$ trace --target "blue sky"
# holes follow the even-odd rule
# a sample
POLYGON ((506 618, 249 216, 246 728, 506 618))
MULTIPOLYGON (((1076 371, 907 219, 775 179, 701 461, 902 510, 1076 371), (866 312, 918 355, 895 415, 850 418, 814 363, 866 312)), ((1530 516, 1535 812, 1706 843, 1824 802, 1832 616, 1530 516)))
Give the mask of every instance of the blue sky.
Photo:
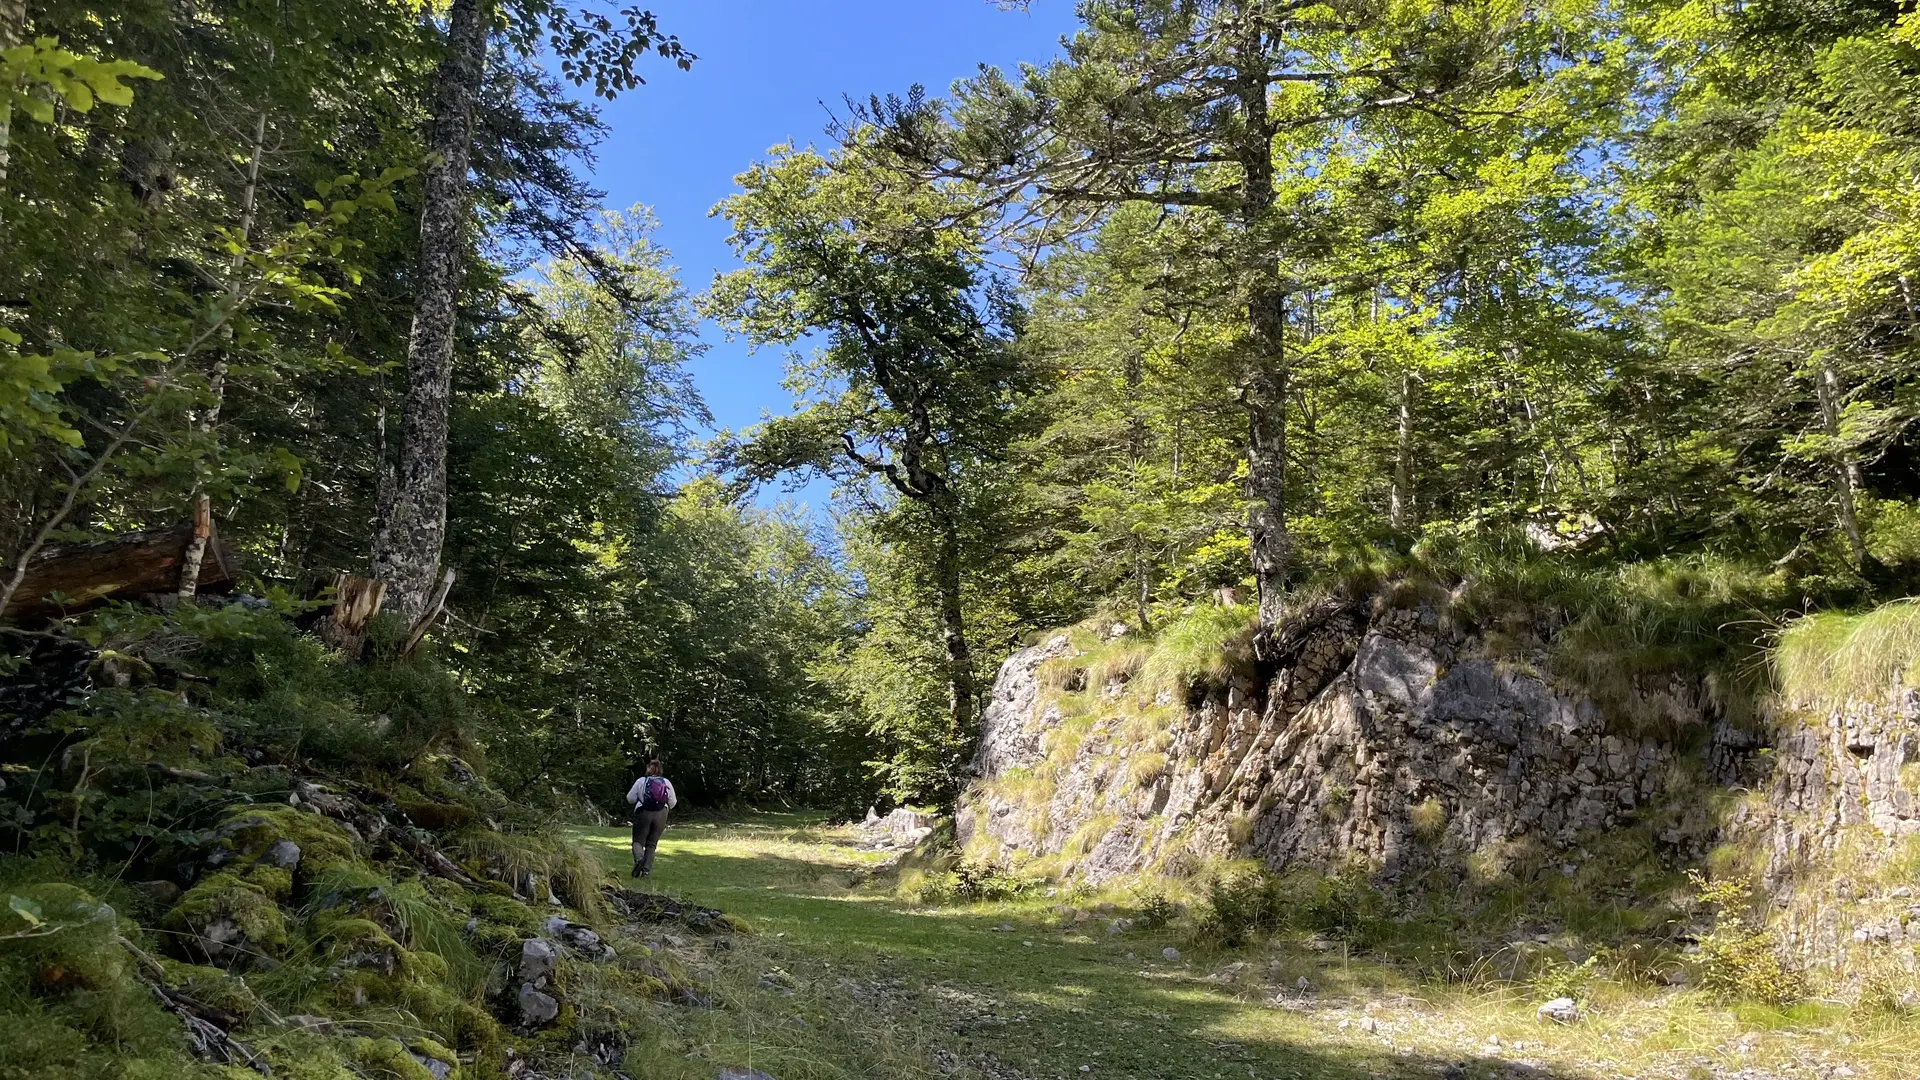
MULTIPOLYGON (((724 220, 707 217, 710 208, 735 189, 732 178, 781 142, 826 144, 827 109, 843 110, 842 97, 903 92, 917 82, 936 94, 983 62, 1011 69, 1020 61, 1041 62, 1057 54, 1059 38, 1074 27, 1072 0, 1034 0, 1027 11, 1004 11, 987 0, 645 0, 666 30, 700 58, 687 73, 656 60, 642 67, 649 82, 602 107, 612 134, 599 150, 594 179, 614 208, 647 203, 661 221, 657 239, 671 251, 689 290, 704 290, 716 270, 734 267, 724 220)), ((754 353, 709 325, 702 338, 710 347, 692 371, 718 426, 740 430, 758 421, 764 412, 788 412, 792 400, 781 385, 784 357, 773 351, 754 353)), ((825 496, 817 484, 800 494, 817 506, 825 496)))

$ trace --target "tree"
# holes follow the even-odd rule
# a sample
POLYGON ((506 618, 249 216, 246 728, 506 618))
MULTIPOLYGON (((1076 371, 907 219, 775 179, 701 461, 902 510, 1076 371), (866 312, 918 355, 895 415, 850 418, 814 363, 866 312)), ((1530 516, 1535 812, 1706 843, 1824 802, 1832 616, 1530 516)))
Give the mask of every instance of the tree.
POLYGON ((767 421, 732 453, 732 464, 754 479, 807 468, 853 483, 876 482, 904 502, 926 551, 923 571, 933 586, 945 656, 950 732, 970 730, 976 708, 975 674, 962 600, 964 487, 974 469, 1002 453, 1022 375, 1011 345, 1022 315, 1002 286, 987 277, 979 233, 952 223, 957 198, 874 162, 870 145, 855 140, 833 157, 785 148, 738 179, 745 190, 720 205, 734 227, 732 242, 748 267, 715 280, 711 308, 758 345, 790 346, 818 333, 826 342, 813 361, 794 370, 793 387, 810 396, 803 410, 767 421))
MULTIPOLYGON (((439 563, 446 530, 446 461, 458 295, 471 213, 467 198, 475 105, 485 81, 488 47, 495 20, 495 0, 451 0, 444 56, 435 77, 435 96, 427 140, 428 161, 421 216, 412 329, 407 350, 407 391, 396 481, 382 497, 374 549, 375 576, 385 581, 393 607, 410 620, 423 614, 439 563)), ((633 67, 640 56, 651 50, 687 69, 694 57, 673 37, 660 34, 652 14, 626 9, 620 30, 607 17, 588 12, 577 13, 547 0, 523 0, 507 9, 507 43, 527 56, 543 43, 560 57, 563 72, 578 85, 592 82, 597 93, 607 97, 642 82, 633 67)))
POLYGON ((1088 29, 1069 41, 1066 59, 1027 72, 1017 86, 995 70, 962 84, 948 109, 919 100, 874 102, 869 113, 889 131, 889 145, 904 157, 986 186, 1007 201, 1023 197, 1042 242, 1114 205, 1135 202, 1215 214, 1230 231, 1226 257, 1242 315, 1238 396, 1246 413, 1247 547, 1263 626, 1271 630, 1283 616, 1290 560, 1286 494, 1289 297, 1302 291, 1302 257, 1314 250, 1323 219, 1286 213, 1276 193, 1275 144, 1284 137, 1313 147, 1337 139, 1342 126, 1382 109, 1411 108, 1444 112, 1513 74, 1514 65, 1499 52, 1516 15, 1505 11, 1418 7, 1387 13, 1362 5, 1303 5, 1267 0, 1091 0, 1080 8, 1088 29))

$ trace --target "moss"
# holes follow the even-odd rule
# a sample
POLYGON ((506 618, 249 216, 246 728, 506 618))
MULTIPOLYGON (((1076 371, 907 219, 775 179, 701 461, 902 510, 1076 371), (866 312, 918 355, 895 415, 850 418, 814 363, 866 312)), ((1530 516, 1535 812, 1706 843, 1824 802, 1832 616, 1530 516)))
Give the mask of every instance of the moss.
POLYGON ((227 836, 226 843, 231 850, 248 857, 258 857, 279 840, 290 840, 302 850, 299 870, 303 876, 314 877, 338 867, 357 863, 351 839, 339 822, 291 807, 252 806, 237 811, 228 817, 221 830, 227 836))
MULTIPOLYGON (((160 1008, 139 977, 130 952, 120 945, 120 935, 137 932, 109 907, 72 884, 40 882, 8 886, 6 893, 36 904, 45 924, 69 927, 49 935, 0 942, 0 1076, 10 1080, 51 1076, 118 1078, 136 1069, 151 1075, 178 1075, 194 1067, 178 1051, 178 1023, 160 1008)), ((19 930, 17 915, 0 912, 0 933, 19 930)))
POLYGON ((350 1042, 350 1051, 354 1059, 370 1076, 392 1080, 434 1080, 432 1073, 412 1055, 404 1044, 393 1038, 372 1039, 368 1038, 356 1038, 350 1042))
POLYGON ((266 887, 251 877, 258 870, 274 868, 248 867, 216 873, 204 879, 187 892, 169 913, 163 925, 174 931, 196 934, 219 919, 228 919, 244 934, 249 950, 271 954, 282 950, 288 942, 287 928, 280 907, 267 888, 279 885, 279 878, 268 877, 266 887))
POLYGON ((469 807, 456 803, 435 802, 422 800, 409 800, 398 803, 399 808, 413 824, 434 832, 441 832, 465 827, 474 823, 478 817, 477 813, 469 807))

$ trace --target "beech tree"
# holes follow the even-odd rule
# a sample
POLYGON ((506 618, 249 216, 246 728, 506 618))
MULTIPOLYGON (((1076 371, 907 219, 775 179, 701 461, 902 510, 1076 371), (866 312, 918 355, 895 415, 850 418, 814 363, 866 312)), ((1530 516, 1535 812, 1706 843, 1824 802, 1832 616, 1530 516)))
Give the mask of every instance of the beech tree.
POLYGON ((788 347, 820 334, 825 347, 793 371, 793 386, 806 400, 799 412, 767 420, 732 452, 733 464, 751 478, 766 478, 789 470, 814 470, 850 483, 876 481, 923 519, 924 571, 934 590, 946 663, 949 731, 969 730, 977 707, 973 659, 962 598, 963 490, 973 469, 1003 452, 1021 379, 1012 346, 1022 315, 1005 290, 987 275, 979 232, 952 223, 958 199, 874 161, 870 146, 855 142, 833 157, 785 148, 738 179, 744 191, 720 204, 735 229, 731 240, 748 267, 717 279, 710 300, 713 310, 757 345, 788 347))

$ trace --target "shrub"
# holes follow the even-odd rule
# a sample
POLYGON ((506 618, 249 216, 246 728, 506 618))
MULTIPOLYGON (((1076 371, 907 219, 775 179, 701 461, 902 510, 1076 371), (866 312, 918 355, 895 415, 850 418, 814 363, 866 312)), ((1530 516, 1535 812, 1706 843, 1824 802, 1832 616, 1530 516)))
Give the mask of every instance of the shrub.
POLYGON ((1013 876, 1000 867, 990 863, 962 860, 950 870, 927 875, 918 886, 918 898, 921 902, 938 904, 991 902, 1012 899, 1032 888, 1032 882, 1013 876))
POLYGON ((1751 883, 1744 879, 1711 881, 1698 871, 1688 871, 1699 901, 1716 908, 1713 925, 1699 940, 1698 967, 1702 987, 1725 998, 1779 1004, 1795 1000, 1802 991, 1799 977, 1781 964, 1772 933, 1762 925, 1757 925, 1747 913, 1752 897, 1751 883))
POLYGON ((1290 899, 1280 879, 1257 867, 1235 866, 1217 873, 1207 881, 1206 909, 1196 933, 1197 938, 1226 947, 1236 947, 1249 941, 1267 936, 1283 928, 1286 914, 1291 908, 1290 899))
POLYGON ((1179 906, 1160 891, 1155 890, 1142 893, 1139 898, 1135 925, 1146 931, 1158 931, 1166 928, 1178 917, 1180 910, 1179 906))

